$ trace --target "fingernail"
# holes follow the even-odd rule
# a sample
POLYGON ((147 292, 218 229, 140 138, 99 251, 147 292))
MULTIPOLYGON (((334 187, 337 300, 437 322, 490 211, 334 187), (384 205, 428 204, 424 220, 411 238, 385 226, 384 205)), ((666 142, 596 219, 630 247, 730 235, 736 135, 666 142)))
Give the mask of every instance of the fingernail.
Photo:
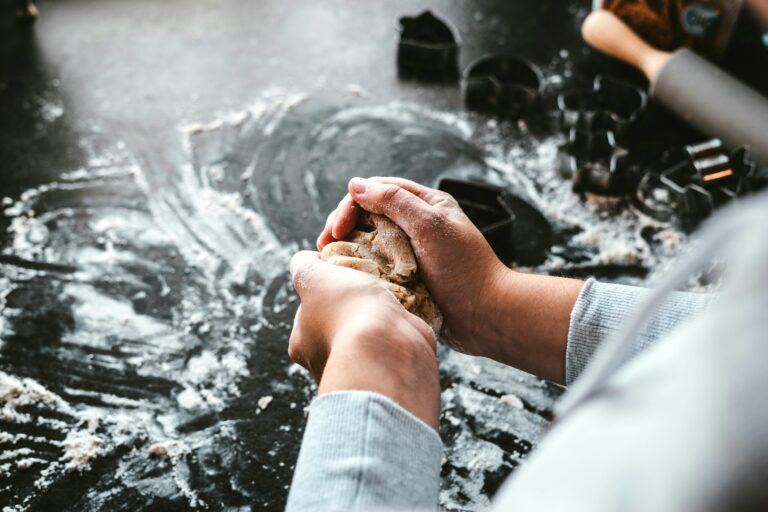
POLYGON ((354 177, 350 182, 350 187, 351 191, 357 194, 364 194, 367 187, 367 183, 365 179, 354 177))

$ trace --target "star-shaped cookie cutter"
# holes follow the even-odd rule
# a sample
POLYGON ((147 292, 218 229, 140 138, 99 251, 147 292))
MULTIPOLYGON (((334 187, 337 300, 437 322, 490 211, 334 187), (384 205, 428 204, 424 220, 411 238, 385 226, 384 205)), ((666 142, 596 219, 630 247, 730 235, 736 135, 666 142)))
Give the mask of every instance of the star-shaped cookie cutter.
POLYGON ((669 193, 670 205, 685 225, 694 226, 713 212, 717 208, 752 191, 756 184, 756 164, 750 159, 748 149, 744 146, 728 153, 719 139, 713 139, 703 143, 685 147, 686 159, 663 172, 660 177, 660 183, 669 193))
POLYGON ((676 217, 684 229, 692 229, 721 206, 731 201, 763 187, 766 183, 766 177, 760 175, 757 165, 750 157, 747 147, 741 147, 729 152, 724 147, 718 138, 703 143, 684 147, 685 159, 665 170, 659 176, 649 171, 643 178, 638 186, 634 204, 647 215, 662 221, 669 221, 676 217))
POLYGON ((563 178, 572 180, 573 192, 581 193, 587 191, 602 195, 620 195, 627 191, 628 187, 627 172, 627 159, 628 151, 616 143, 613 131, 603 129, 595 131, 586 130, 576 126, 571 130, 567 141, 558 146, 557 161, 557 170, 563 178))

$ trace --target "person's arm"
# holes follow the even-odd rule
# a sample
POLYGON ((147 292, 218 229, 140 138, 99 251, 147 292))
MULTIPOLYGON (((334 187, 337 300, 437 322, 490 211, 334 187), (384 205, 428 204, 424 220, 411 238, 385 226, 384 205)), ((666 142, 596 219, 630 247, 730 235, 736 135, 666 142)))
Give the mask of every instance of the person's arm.
MULTIPOLYGON (((598 348, 624 327, 650 291, 646 288, 614 284, 602 283, 590 278, 583 286, 571 314, 565 361, 565 382, 570 385, 582 372, 591 360, 598 348)), ((712 296, 704 293, 675 292, 657 307, 655 314, 644 328, 635 342, 634 353, 638 353, 685 323, 706 308, 712 296)))
MULTIPOLYGON (((640 301, 646 291, 642 288, 590 282, 585 286, 580 280, 520 273, 508 268, 499 261, 482 235, 461 210, 456 201, 449 194, 403 179, 378 177, 367 179, 354 178, 349 184, 349 193, 330 216, 318 242, 319 248, 336 239, 343 239, 355 224, 360 208, 386 215, 401 227, 410 238, 419 262, 420 273, 445 316, 444 338, 455 348, 470 354, 487 357, 559 383, 570 383, 579 375, 600 344, 623 323, 640 301)), ((658 317, 638 341, 637 352, 705 306, 709 296, 701 294, 677 294, 660 308, 658 317)))
POLYGON ((435 510, 437 505, 442 444, 437 433, 440 408, 440 390, 434 333, 424 321, 405 310, 395 298, 370 275, 323 262, 316 253, 305 251, 297 254, 291 262, 294 286, 301 298, 289 344, 289 356, 310 371, 318 383, 319 396, 312 405, 287 504, 287 511, 435 510))
MULTIPOLYGON (((316 253, 301 252, 292 260, 291 271, 302 302, 295 321, 289 348, 290 357, 308 369, 318 382, 320 397, 313 403, 289 498, 288 510, 400 510, 436 509, 441 449, 436 431, 439 415, 439 388, 434 335, 426 323, 409 313, 367 274, 323 263, 316 253)), ((356 219, 357 202, 372 212, 386 214, 409 234, 425 280, 445 315, 448 339, 468 353, 486 356, 563 383, 568 373, 565 355, 576 374, 581 355, 591 353, 632 309, 639 289, 614 289, 610 285, 514 272, 500 263, 484 239, 449 195, 403 180, 384 178, 366 181, 363 191, 352 182, 349 195, 331 217, 317 244, 320 248, 335 238, 343 238, 356 219)), ((660 325, 659 333, 683 318, 677 305, 660 325)))

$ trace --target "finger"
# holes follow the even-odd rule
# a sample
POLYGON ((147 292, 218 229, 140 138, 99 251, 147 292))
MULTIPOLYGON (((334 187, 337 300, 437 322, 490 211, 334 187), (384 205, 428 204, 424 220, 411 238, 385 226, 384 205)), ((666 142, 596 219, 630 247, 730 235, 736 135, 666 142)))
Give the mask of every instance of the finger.
POLYGON ((326 229, 333 226, 337 211, 337 209, 334 209, 328 216, 326 220, 325 226, 324 226, 326 229))
POLYGON ((318 251, 322 251, 325 246, 335 241, 331 233, 331 229, 326 227, 319 236, 316 242, 316 247, 318 251))
POLYGON ((328 216, 323 230, 317 239, 316 244, 318 251, 322 251, 326 244, 333 242, 333 238, 331 234, 331 230, 333 226, 338 209, 334 209, 328 216))
POLYGON ((382 271, 378 264, 371 260, 350 256, 336 255, 338 256, 332 256, 326 260, 330 264, 351 269, 372 275, 377 278, 382 276, 382 271))
POLYGON ((360 212, 360 208, 352 198, 350 194, 346 194, 340 203, 337 209, 337 214, 332 229, 331 233, 333 237, 338 240, 344 239, 354 227, 356 225, 360 212))
POLYGON ((292 257, 289 265, 289 269, 292 277, 294 287, 301 299, 303 295, 310 286, 311 282, 322 269, 321 266, 325 264, 320 258, 319 253, 314 251, 299 251, 292 257))
POLYGON ((377 182, 391 184, 399 186, 410 192, 430 204, 434 205, 447 200, 453 200, 452 196, 446 192, 428 187, 408 179, 395 177, 373 177, 369 179, 377 182))
POLYGON ((352 199, 364 209, 370 212, 385 215, 405 231, 407 235, 413 239, 417 239, 419 234, 428 226, 438 227, 434 224, 441 219, 439 212, 424 200, 411 192, 397 185, 370 180, 355 178, 350 183, 350 192, 352 199))

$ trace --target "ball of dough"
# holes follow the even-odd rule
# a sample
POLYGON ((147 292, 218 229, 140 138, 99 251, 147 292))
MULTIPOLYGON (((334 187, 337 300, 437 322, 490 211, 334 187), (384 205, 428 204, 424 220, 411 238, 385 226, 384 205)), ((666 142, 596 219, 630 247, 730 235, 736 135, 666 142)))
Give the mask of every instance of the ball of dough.
POLYGON ((400 228, 385 216, 363 211, 355 228, 344 241, 333 242, 325 246, 321 253, 321 258, 329 263, 350 268, 373 275, 407 310, 423 319, 438 336, 442 326, 443 316, 419 276, 416 259, 408 237, 400 228))

